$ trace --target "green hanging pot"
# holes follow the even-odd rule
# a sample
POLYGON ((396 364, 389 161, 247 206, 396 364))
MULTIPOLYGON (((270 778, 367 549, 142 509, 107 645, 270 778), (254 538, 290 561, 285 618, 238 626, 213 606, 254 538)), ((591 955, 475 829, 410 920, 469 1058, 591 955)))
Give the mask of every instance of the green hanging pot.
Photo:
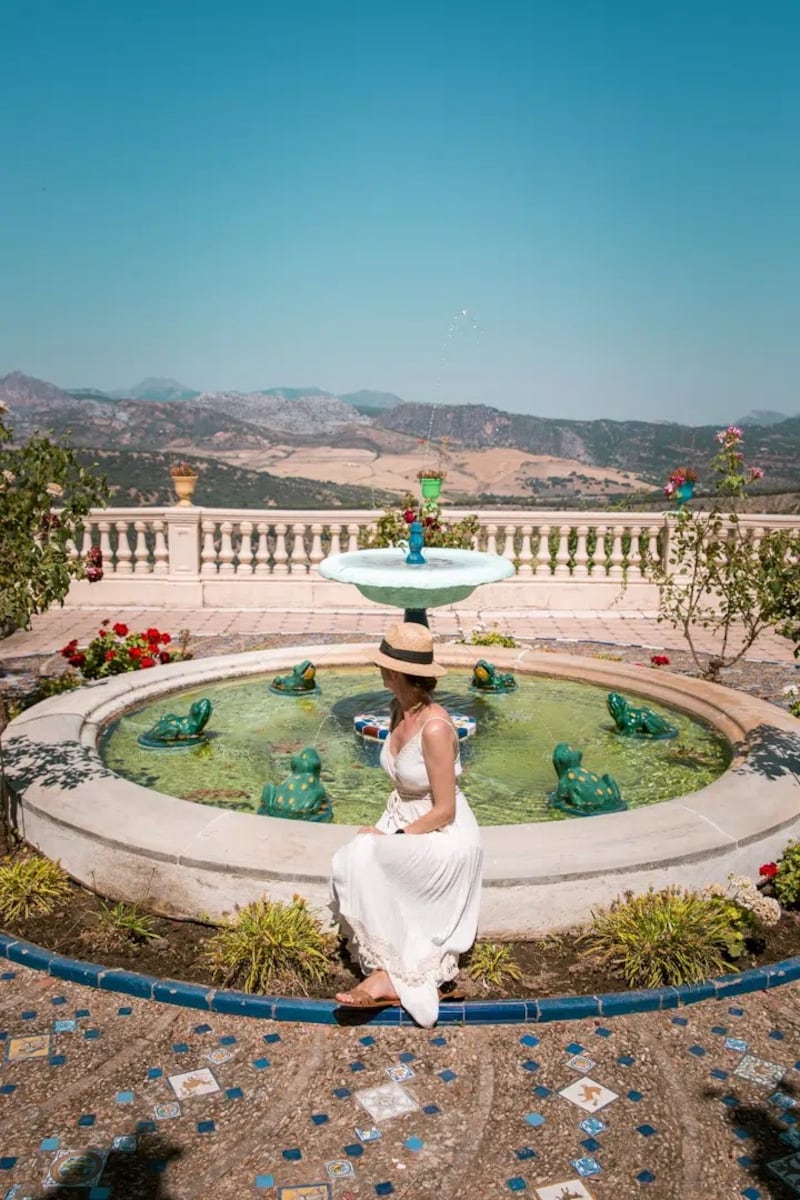
POLYGON ((419 476, 420 485, 422 497, 427 500, 437 500, 440 495, 443 481, 442 476, 419 476))

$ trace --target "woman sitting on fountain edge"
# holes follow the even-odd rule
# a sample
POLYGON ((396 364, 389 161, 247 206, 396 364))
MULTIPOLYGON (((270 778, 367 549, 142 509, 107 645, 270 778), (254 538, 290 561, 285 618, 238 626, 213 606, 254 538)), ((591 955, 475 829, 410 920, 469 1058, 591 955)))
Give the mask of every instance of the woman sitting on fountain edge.
POLYGON ((383 743, 380 762, 395 787, 376 826, 361 828, 357 837, 333 856, 331 910, 366 978, 356 987, 335 997, 342 1005, 369 1009, 399 1002, 421 1026, 430 1027, 438 1020, 439 985, 457 976, 459 955, 471 948, 477 932, 482 854, 479 827, 458 783, 461 770, 458 736, 446 710, 432 699, 436 681, 446 670, 434 661, 432 636, 427 626, 402 622, 389 628, 373 660, 381 669, 383 683, 393 694, 389 736, 383 743))

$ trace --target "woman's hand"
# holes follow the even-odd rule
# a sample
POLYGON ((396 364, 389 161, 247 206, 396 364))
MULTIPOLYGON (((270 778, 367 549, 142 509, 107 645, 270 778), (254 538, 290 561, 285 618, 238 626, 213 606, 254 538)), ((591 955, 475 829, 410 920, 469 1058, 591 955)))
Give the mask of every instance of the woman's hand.
POLYGON ((359 834, 368 834, 381 836, 385 836, 384 831, 381 830, 374 826, 361 826, 358 831, 359 834))

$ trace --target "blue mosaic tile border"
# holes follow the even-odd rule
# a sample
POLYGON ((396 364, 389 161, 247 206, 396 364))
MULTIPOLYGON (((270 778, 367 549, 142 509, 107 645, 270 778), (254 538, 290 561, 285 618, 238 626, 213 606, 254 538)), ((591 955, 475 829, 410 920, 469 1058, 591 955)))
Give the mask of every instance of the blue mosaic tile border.
MULTIPOLYGON (((800 956, 791 959, 693 985, 636 990, 615 993, 522 1000, 442 1002, 438 1024, 518 1024, 596 1018, 683 1007, 708 999, 729 997, 769 989, 800 980, 800 956)), ((52 977, 99 989, 205 1011, 281 1021, 338 1024, 337 1012, 346 1012, 332 1000, 252 995, 232 990, 206 988, 201 985, 163 979, 72 959, 0 932, 0 958, 48 973, 52 977)), ((414 1023, 401 1008, 386 1008, 364 1016, 373 1025, 409 1025, 414 1023)))

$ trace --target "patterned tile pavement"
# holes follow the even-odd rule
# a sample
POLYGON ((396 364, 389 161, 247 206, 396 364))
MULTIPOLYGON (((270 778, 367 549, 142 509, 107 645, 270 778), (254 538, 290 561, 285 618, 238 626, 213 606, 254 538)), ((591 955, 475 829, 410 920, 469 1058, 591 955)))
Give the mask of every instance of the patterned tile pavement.
MULTIPOLYGON (((184 1200, 262 1196, 270 1200, 362 1200, 383 1196, 482 1200, 521 1192, 537 1200, 725 1200, 790 1200, 800 1194, 800 984, 747 996, 742 1002, 708 1001, 686 1010, 534 1027, 453 1027, 431 1032, 412 1028, 303 1026, 213 1015, 95 991, 11 966, 0 970, 0 1200, 70 1196, 99 1200, 184 1200)), ((198 640, 221 638, 232 651, 239 637, 312 634, 377 636, 387 621, 383 609, 344 614, 125 611, 54 610, 3 642, 3 655, 16 658, 53 652, 72 637, 90 638, 102 617, 177 629, 188 625, 198 640)), ((679 636, 644 613, 458 613, 440 610, 432 615, 435 634, 450 638, 480 622, 525 638, 586 639, 669 650, 681 647, 679 636)), ((751 652, 752 657, 793 663, 788 643, 766 637, 751 652)))

